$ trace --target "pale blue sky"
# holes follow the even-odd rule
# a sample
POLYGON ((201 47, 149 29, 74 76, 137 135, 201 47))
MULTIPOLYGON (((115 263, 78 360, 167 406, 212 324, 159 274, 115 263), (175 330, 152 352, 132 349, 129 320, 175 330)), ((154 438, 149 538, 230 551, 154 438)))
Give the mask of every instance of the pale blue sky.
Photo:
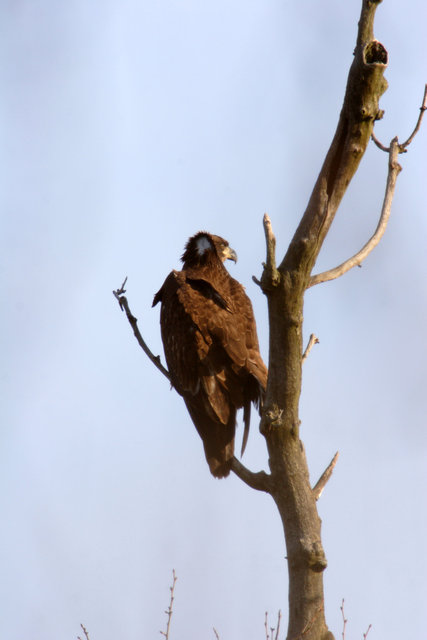
MULTIPOLYGON (((226 237, 240 258, 229 271, 245 285, 255 307, 262 353, 267 360, 267 320, 265 300, 251 279, 264 261, 263 212, 270 214, 282 256, 301 216, 336 125, 353 52, 360 0, 319 2, 239 1, 46 1, 4 0, 0 5, 1 239, 2 337, 0 597, 0 635, 9 640, 75 639, 83 621, 93 640, 151 638, 163 629, 173 567, 178 576, 171 638, 213 638, 214 626, 222 639, 262 639, 265 610, 274 618, 281 607, 286 630, 287 579, 283 533, 271 498, 248 489, 234 476, 219 482, 210 477, 200 440, 180 399, 141 352, 111 292, 128 275, 128 300, 154 353, 162 353, 157 309, 151 309, 152 298, 171 268, 177 268, 186 238, 202 228, 226 237)), ((402 163, 391 220, 383 242, 360 270, 307 292, 304 332, 315 332, 320 340, 304 367, 304 387, 301 402, 302 433, 314 483, 337 449, 342 456, 319 504, 328 566, 325 576, 327 619, 337 638, 342 634, 340 603, 345 598, 349 638, 360 638, 371 622, 370 639, 422 638, 427 594, 426 519, 426 215, 427 121, 402 163)), ((427 9, 423 0, 408 3, 386 0, 378 8, 375 34, 389 50, 388 89, 380 104, 387 114, 376 130, 383 142, 409 135, 418 114, 427 73, 425 35, 427 9)), ((360 247, 376 226, 385 184, 387 157, 371 145, 345 199, 319 260, 318 269, 334 266, 360 247)), ((252 470, 267 469, 265 445, 254 420, 244 461, 252 470)))

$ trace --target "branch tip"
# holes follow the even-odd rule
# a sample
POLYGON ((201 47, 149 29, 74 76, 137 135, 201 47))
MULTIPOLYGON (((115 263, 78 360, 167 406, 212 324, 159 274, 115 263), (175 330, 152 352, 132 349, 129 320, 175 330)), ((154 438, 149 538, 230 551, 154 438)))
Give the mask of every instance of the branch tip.
MULTIPOLYGON (((83 624, 80 624, 80 625, 82 629, 86 640, 89 640, 89 635, 87 630, 83 624)), ((80 636, 78 636, 78 640, 81 640, 80 636)))
POLYGON ((275 257, 276 240, 272 229, 271 220, 266 212, 263 217, 263 224, 266 243, 266 263, 263 265, 264 269, 260 285, 263 291, 266 292, 277 285, 279 280, 279 274, 276 268, 276 255, 275 257))
POLYGON ((312 490, 316 502, 320 497, 324 489, 332 474, 339 457, 339 452, 337 451, 334 456, 327 468, 325 470, 312 490))
POLYGON ((302 362, 304 362, 307 358, 311 350, 315 344, 319 344, 319 339, 314 335, 316 334, 311 334, 306 348, 302 356, 302 362))
POLYGON ((166 640, 170 639, 169 638, 170 625, 173 611, 174 593, 175 586, 177 578, 174 568, 172 572, 173 579, 172 584, 169 589, 171 594, 170 599, 169 606, 165 613, 168 617, 167 622, 166 631, 160 631, 160 634, 164 636, 166 640))
POLYGON ((262 286, 261 281, 256 278, 257 277, 253 275, 252 277, 252 281, 261 288, 262 286))
POLYGON ((137 318, 132 314, 126 297, 122 295, 127 278, 126 278, 120 289, 113 291, 113 294, 119 302, 120 308, 126 312, 126 315, 131 326, 138 343, 148 357, 159 370, 172 384, 170 375, 168 371, 161 363, 160 355, 155 357, 142 337, 137 324, 137 318))
POLYGON ((424 88, 424 92, 422 104, 420 108, 420 113, 417 122, 413 131, 406 141, 401 145, 400 144, 401 148, 406 149, 411 143, 413 139, 420 129, 422 121, 424 114, 427 109, 427 83, 424 88))

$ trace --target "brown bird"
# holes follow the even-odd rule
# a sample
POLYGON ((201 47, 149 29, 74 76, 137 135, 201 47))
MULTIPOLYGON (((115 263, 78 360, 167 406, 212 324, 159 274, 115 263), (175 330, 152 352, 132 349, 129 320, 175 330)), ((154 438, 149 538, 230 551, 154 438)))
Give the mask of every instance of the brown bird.
POLYGON ((161 332, 165 355, 173 387, 183 397, 192 420, 203 441, 206 458, 212 474, 219 478, 229 475, 233 457, 237 409, 243 408, 244 430, 241 454, 246 446, 249 430, 251 403, 260 408, 263 400, 267 381, 267 369, 260 355, 255 321, 251 303, 242 285, 230 276, 223 264, 227 258, 237 262, 237 255, 224 238, 201 231, 188 240, 182 257, 183 271, 172 271, 154 297, 153 306, 161 302, 161 332))

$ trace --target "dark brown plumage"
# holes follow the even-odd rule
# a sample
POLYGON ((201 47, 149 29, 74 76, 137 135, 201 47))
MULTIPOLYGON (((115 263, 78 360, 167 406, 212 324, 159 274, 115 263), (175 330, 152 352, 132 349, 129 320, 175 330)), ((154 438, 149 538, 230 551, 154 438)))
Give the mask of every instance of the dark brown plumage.
POLYGON ((262 403, 267 381, 267 370, 260 355, 255 322, 251 303, 242 285, 230 276, 223 263, 226 259, 237 260, 236 254, 223 238, 204 232, 199 232, 188 240, 182 257, 183 271, 172 271, 154 298, 153 306, 161 302, 161 331, 166 359, 173 386, 183 398, 194 424, 203 441, 206 457, 212 474, 219 478, 229 474, 233 457, 237 409, 243 407, 245 426, 242 447, 242 454, 246 445, 249 429, 251 402, 258 406, 262 403))

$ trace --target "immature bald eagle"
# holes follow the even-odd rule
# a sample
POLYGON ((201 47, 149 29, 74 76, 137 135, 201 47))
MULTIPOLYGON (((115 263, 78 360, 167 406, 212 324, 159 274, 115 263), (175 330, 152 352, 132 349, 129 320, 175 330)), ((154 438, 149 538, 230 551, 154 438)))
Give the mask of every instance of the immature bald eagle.
POLYGON ((252 305, 241 284, 231 277, 223 264, 226 259, 237 260, 236 254, 222 237, 203 232, 199 232, 188 240, 182 257, 183 271, 172 271, 154 298, 153 307, 161 300, 161 331, 166 359, 173 387, 183 397, 190 415, 203 441, 206 457, 212 474, 219 478, 229 475, 233 457, 237 409, 244 407, 244 426, 242 454, 246 445, 249 429, 251 402, 259 407, 263 400, 267 379, 267 370, 260 354, 252 305))

